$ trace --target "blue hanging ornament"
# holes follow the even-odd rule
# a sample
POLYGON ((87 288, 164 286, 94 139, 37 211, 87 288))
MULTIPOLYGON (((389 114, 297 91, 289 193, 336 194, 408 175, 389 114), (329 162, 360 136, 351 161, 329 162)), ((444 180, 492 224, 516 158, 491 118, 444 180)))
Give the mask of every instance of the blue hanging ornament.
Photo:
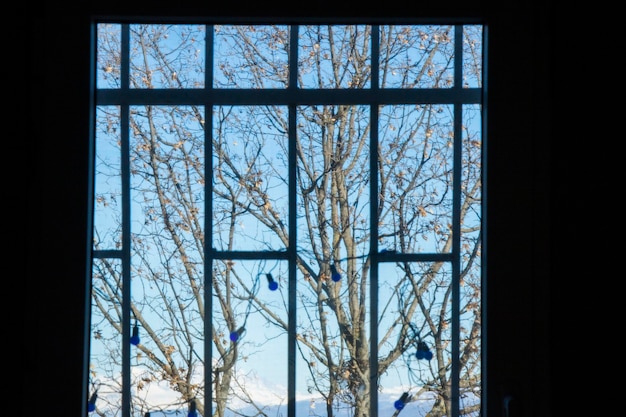
POLYGON ((132 335, 130 339, 130 342, 131 344, 136 346, 140 343, 140 339, 138 331, 139 331, 138 325, 136 321, 135 324, 133 328, 132 335))
POLYGON ((95 403, 97 399, 97 388, 96 390, 90 397, 88 401, 88 412, 92 412, 95 411, 96 407, 95 403))
POLYGON ((266 275, 268 282, 268 286, 271 291, 273 291, 277 290, 279 285, 278 284, 273 278, 271 274, 272 273, 267 273, 266 275))
POLYGON ((242 337, 244 332, 245 332, 245 327, 243 326, 237 329, 237 330, 230 333, 230 339, 232 342, 236 342, 242 337))
POLYGON ((433 355, 428 346, 425 342, 421 341, 420 341, 417 348, 416 357, 419 361, 419 359, 424 359, 429 361, 432 359, 433 355))
POLYGON ((331 277, 332 281, 336 282, 340 281, 341 277, 341 275, 340 274, 336 268, 335 264, 331 264, 330 266, 331 272, 331 277))
POLYGON ((409 394, 408 392, 404 392, 400 398, 394 402, 394 408, 397 410, 402 410, 404 407, 407 401, 409 394))
POLYGON ((190 402, 190 406, 189 411, 187 416, 190 417, 197 417, 197 412, 195 399, 190 402))

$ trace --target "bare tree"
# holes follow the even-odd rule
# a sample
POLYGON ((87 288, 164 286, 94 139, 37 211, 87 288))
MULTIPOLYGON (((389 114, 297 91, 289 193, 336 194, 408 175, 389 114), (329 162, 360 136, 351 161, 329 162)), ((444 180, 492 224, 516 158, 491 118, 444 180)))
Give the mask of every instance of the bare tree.
MULTIPOLYGON (((287 106, 216 106, 210 110, 198 105, 131 106, 128 117, 130 128, 130 183, 132 202, 132 316, 142 335, 134 360, 140 372, 133 376, 135 410, 143 413, 156 405, 142 402, 141 394, 163 380, 178 394, 179 407, 197 399, 198 411, 205 416, 202 369, 211 366, 214 417, 225 417, 234 397, 254 408, 261 417, 265 409, 250 396, 241 363, 260 353, 269 341, 244 338, 248 318, 254 315, 267 323, 269 335, 286 335, 289 323, 284 265, 275 277, 281 284, 281 296, 271 301, 259 295, 260 281, 267 276, 267 260, 213 260, 210 280, 204 276, 205 246, 221 250, 281 250, 291 245, 288 224, 289 164, 296 164, 297 224, 297 351, 307 390, 324 397, 327 417, 344 405, 356 417, 369 417, 371 391, 384 389, 385 375, 397 375, 411 395, 404 397, 407 403, 426 395, 433 401, 429 417, 451 415, 452 280, 449 262, 389 261, 372 276, 371 241, 371 201, 375 201, 379 256, 425 252, 447 254, 453 251, 454 108, 447 104, 380 105, 377 124, 371 124, 370 106, 320 103, 297 107, 296 161, 289 161, 289 119, 287 106), (378 287, 378 386, 371 386, 369 318, 371 285, 378 287), (203 348, 205 330, 210 328, 213 362, 205 363, 203 348), (205 326, 205 292, 210 291, 213 306, 211 326, 205 326), (376 160, 372 162, 371 128, 377 128, 376 160), (370 190, 372 166, 376 167, 377 196, 370 190), (210 216, 211 237, 204 230, 204 217, 210 216), (207 178, 208 157, 213 168, 207 178), (211 213, 205 212, 210 198, 211 213)), ((475 129, 479 106, 466 106, 463 115, 461 195, 460 199, 461 267, 459 384, 462 416, 478 413, 480 391, 480 229, 481 173, 480 132, 475 129)), ((403 88, 447 88, 453 84, 454 26, 382 26, 380 34, 380 87, 403 88)), ((215 26, 215 82, 223 88, 284 88, 288 85, 289 28, 285 26, 215 26)), ((299 28, 298 82, 304 88, 367 88, 371 83, 371 25, 303 26, 299 28)), ((195 88, 203 84, 203 26, 132 25, 130 82, 132 88, 195 88)), ((115 216, 121 193, 119 160, 104 157, 120 151, 120 112, 117 107, 101 107, 97 115, 101 152, 97 152, 99 178, 108 185, 97 186, 96 218, 108 218, 95 226, 108 232, 96 235, 96 248, 120 247, 121 218, 115 216)), ((105 354, 97 356, 99 377, 107 370, 112 381, 119 370, 122 292, 121 265, 106 259, 94 263, 92 329, 105 354)), ((103 83, 120 83, 119 26, 99 29, 98 63, 103 83)), ((480 30, 468 26, 463 37, 467 83, 480 83, 480 30)))

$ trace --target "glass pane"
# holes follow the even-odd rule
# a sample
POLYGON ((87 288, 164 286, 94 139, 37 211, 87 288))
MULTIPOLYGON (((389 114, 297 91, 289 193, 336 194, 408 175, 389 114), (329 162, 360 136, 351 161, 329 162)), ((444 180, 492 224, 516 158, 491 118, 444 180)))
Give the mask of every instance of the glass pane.
POLYGON ((371 26, 358 25, 340 26, 321 25, 319 26, 301 26, 299 30, 298 61, 298 77, 299 87, 307 89, 316 88, 369 88, 371 84, 371 26))
POLYGON ((289 289, 287 263, 279 261, 218 261, 213 268, 213 364, 212 368, 214 396, 212 416, 264 415, 287 415, 288 387, 287 335, 288 321, 287 310, 289 289))
POLYGON ((196 399, 199 413, 203 415, 204 388, 204 336, 203 303, 204 291, 202 265, 197 259, 184 259, 180 253, 173 253, 169 261, 158 255, 169 245, 155 240, 153 250, 141 244, 133 248, 133 275, 131 289, 131 388, 134 415, 139 416, 158 411, 186 410, 192 400, 196 399))
POLYGON ((95 194, 94 208, 93 249, 98 250, 122 249, 121 227, 122 223, 122 191, 120 135, 121 131, 120 124, 120 109, 116 106, 99 106, 96 110, 96 116, 94 190, 95 194))
POLYGON ((451 251, 453 154, 453 106, 449 105, 399 105, 380 107, 379 150, 381 157, 379 180, 380 194, 379 208, 380 216, 379 227, 380 241, 379 246, 384 249, 405 253, 447 253, 451 251))
POLYGON ((205 43, 206 31, 204 25, 141 25, 130 25, 130 88, 148 89, 169 88, 177 89, 186 88, 204 88, 205 70, 205 43))
POLYGON ((481 351, 482 329, 481 323, 482 305, 482 277, 481 273, 482 261, 482 148, 481 105, 465 105, 463 109, 463 158, 465 162, 461 181, 462 193, 461 210, 463 214, 461 221, 461 244, 460 310, 459 314, 460 328, 460 356, 459 361, 461 365, 460 402, 461 415, 474 416, 480 415, 481 395, 481 384, 474 381, 481 381, 481 368, 482 358, 481 351))
POLYGON ((101 89, 108 88, 120 88, 121 84, 121 25, 117 24, 103 23, 99 23, 97 27, 96 79, 97 87, 101 89))
POLYGON ((288 244, 288 172, 287 107, 246 106, 222 106, 215 109, 213 116, 214 125, 213 140, 213 233, 211 238, 213 247, 219 250, 284 250, 288 244))
POLYGON ((378 304, 379 316, 378 332, 380 389, 379 394, 379 416, 392 416, 398 409, 407 415, 451 415, 449 400, 451 391, 450 379, 452 302, 451 297, 452 278, 450 264, 442 263, 405 262, 394 264, 381 264, 379 268, 378 304))
POLYGON ((369 131, 370 127, 369 106, 338 106, 324 105, 299 107, 297 117, 297 144, 299 157, 297 163, 298 235, 298 248, 302 260, 313 261, 313 269, 326 272, 330 261, 336 262, 339 269, 347 267, 341 259, 352 260, 368 255, 370 234, 369 191, 370 160, 369 131))
POLYGON ((265 26, 241 26, 215 25, 215 55, 214 88, 284 88, 288 87, 289 68, 288 64, 289 44, 289 27, 277 25, 265 26))
POLYGON ((142 342, 133 348, 132 375, 133 406, 145 412, 166 409, 179 409, 193 399, 198 400, 198 411, 203 414, 204 388, 204 250, 204 191, 205 177, 203 108, 190 106, 138 106, 130 108, 130 143, 132 258, 131 317, 142 342))
POLYGON ((370 282, 368 273, 368 264, 364 258, 347 263, 349 270, 338 270, 340 275, 336 282, 332 276, 332 268, 326 267, 315 273, 305 271, 310 265, 300 265, 297 277, 297 322, 296 393, 297 415, 335 415, 340 416, 369 415, 370 394, 375 388, 370 385, 369 346, 370 312, 370 282))
POLYGON ((454 26, 415 26, 399 25, 397 26, 381 26, 380 33, 380 88, 449 88, 454 87, 454 26))
POLYGON ((463 86, 466 88, 477 88, 482 86, 483 56, 483 45, 482 41, 483 31, 483 27, 479 25, 469 25, 464 27, 463 54, 463 86))
POLYGON ((376 388, 370 386, 369 351, 369 281, 370 216, 369 171, 370 167, 369 106, 331 106, 299 107, 297 116, 299 157, 297 163, 298 256, 297 299, 297 376, 296 387, 298 404, 308 404, 309 408, 298 415, 338 415, 331 412, 349 415, 369 415, 369 391, 376 388))
POLYGON ((92 399, 93 411, 92 415, 116 415, 121 407, 122 379, 122 270, 121 260, 116 259, 95 259, 92 266, 91 321, 90 346, 89 392, 92 399))

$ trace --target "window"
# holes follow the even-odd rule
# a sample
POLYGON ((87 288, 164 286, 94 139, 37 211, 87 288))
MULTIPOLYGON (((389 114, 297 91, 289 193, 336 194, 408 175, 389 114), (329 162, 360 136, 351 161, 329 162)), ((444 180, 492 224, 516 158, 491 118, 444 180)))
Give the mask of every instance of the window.
POLYGON ((96 23, 93 126, 93 241, 91 279, 90 410, 125 417, 183 412, 205 416, 271 415, 348 417, 414 415, 479 416, 481 407, 482 176, 484 55, 483 28, 479 23, 341 24, 229 24, 222 22, 100 22, 96 23))

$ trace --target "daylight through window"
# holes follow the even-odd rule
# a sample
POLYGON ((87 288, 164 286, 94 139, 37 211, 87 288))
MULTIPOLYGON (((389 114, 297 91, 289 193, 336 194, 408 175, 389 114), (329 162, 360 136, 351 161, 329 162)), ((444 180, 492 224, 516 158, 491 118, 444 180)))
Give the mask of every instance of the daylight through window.
POLYGON ((91 264, 89 414, 126 417, 183 415, 215 417, 258 416, 304 417, 479 416, 482 403, 481 313, 483 92, 483 27, 478 24, 267 24, 141 23, 102 21, 95 24, 93 136, 93 246, 91 264))

